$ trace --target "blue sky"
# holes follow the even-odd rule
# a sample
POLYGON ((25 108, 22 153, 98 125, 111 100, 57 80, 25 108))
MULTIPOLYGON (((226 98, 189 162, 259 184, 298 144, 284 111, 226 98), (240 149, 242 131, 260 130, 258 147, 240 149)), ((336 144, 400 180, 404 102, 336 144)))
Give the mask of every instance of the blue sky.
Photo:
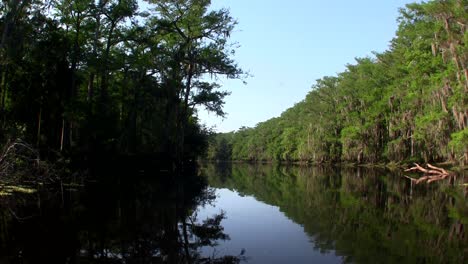
POLYGON ((258 123, 279 115, 285 110, 305 98, 315 81, 321 77, 334 75, 345 70, 345 65, 354 63, 356 57, 372 56, 372 51, 382 52, 388 48, 389 42, 394 36, 397 26, 398 9, 414 1, 396 0, 271 0, 212 0, 213 9, 228 8, 232 16, 238 20, 237 28, 230 40, 241 44, 234 58, 243 69, 250 72, 253 76, 247 79, 247 86, 238 80, 220 80, 224 90, 233 92, 226 100, 225 110, 228 114, 224 120, 201 110, 199 116, 202 122, 220 132, 236 130, 242 126, 252 127, 258 123))

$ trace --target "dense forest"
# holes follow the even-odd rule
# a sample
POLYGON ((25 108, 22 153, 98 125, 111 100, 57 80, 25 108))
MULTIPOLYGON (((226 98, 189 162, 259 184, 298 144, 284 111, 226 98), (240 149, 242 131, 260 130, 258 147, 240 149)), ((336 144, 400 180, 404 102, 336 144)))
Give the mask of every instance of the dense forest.
POLYGON ((206 148, 206 136, 209 131, 199 123, 196 107, 203 107, 219 115, 223 115, 224 98, 228 93, 220 89, 215 77, 243 78, 244 74, 232 58, 236 45, 228 40, 236 24, 227 9, 211 10, 209 0, 160 0, 156 1, 116 0, 8 0, 0 3, 0 121, 0 145, 7 146, 19 141, 40 150, 43 156, 64 155, 76 153, 158 154, 175 160, 192 159, 206 148))
POLYGON ((277 117, 258 124, 253 128, 242 128, 235 132, 219 134, 212 138, 207 156, 214 160, 274 161, 329 162, 343 161, 357 163, 428 161, 449 161, 460 164, 468 162, 468 30, 468 2, 464 0, 438 0, 411 4, 400 10, 399 25, 396 35, 385 52, 375 53, 373 57, 357 58, 355 64, 348 65, 345 71, 334 76, 326 76, 316 81, 306 98, 277 117))

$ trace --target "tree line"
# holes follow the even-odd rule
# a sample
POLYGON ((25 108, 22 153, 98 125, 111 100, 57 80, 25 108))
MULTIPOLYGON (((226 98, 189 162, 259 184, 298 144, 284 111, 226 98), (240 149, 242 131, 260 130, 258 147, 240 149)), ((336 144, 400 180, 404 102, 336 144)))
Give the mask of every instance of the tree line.
POLYGON ((380 53, 374 53, 373 57, 357 58, 355 64, 347 65, 346 70, 336 76, 326 76, 316 81, 306 98, 285 111, 278 117, 262 122, 251 128, 242 128, 235 132, 219 134, 211 138, 207 158, 217 160, 271 161, 332 162, 344 161, 358 163, 426 161, 449 161, 466 164, 468 160, 468 30, 468 2, 464 0, 436 0, 427 2, 410 4, 400 10, 398 30, 387 51, 380 53))
POLYGON ((215 77, 242 78, 244 73, 232 58, 236 46, 228 40, 236 24, 227 9, 214 10, 210 8, 210 0, 148 0, 143 2, 146 8, 139 8, 137 0, 4 0, 0 4, 0 141, 4 143, 15 138, 20 138, 48 152, 87 152, 100 150, 117 153, 162 153, 176 159, 195 157, 205 146, 207 131, 199 122, 196 107, 200 106, 219 115, 223 115, 224 97, 229 93, 220 89, 215 77))

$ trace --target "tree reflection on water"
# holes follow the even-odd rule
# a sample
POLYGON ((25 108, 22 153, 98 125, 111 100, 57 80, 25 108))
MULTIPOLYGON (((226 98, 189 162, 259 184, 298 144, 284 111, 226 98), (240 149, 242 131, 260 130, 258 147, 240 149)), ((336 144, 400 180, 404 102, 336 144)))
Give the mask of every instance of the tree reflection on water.
POLYGON ((17 193, 13 195, 0 197, 0 263, 238 263, 245 257, 241 254, 237 256, 203 256, 201 247, 215 246, 218 240, 225 240, 229 239, 221 224, 226 215, 222 212, 207 219, 196 219, 196 207, 212 202, 215 198, 213 190, 209 188, 203 178, 196 176, 173 177, 169 175, 148 177, 140 176, 128 177, 129 173, 140 174, 128 171, 124 173, 113 171, 114 175, 93 183, 89 183, 82 187, 70 186, 63 188, 41 188, 34 194, 17 193))
POLYGON ((334 252, 348 263, 468 263, 468 237, 466 227, 468 223, 468 190, 463 172, 459 174, 454 181, 439 182, 427 185, 414 185, 400 173, 376 169, 354 168, 282 166, 235 164, 230 168, 222 168, 208 164, 201 171, 207 176, 210 186, 234 190, 242 196, 253 196, 257 200, 270 205, 277 206, 284 215, 301 226, 311 239, 311 245, 322 252, 334 252))

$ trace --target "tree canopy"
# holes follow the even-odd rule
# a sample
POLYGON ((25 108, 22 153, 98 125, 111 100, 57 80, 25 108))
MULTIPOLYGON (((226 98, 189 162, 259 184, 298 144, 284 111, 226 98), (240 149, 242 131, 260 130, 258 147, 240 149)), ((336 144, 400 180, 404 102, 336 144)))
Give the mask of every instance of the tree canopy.
POLYGON ((355 64, 348 65, 345 71, 335 76, 326 76, 316 81, 306 98, 277 117, 258 124, 253 128, 243 128, 233 133, 223 134, 212 140, 208 154, 210 160, 226 154, 219 153, 221 143, 231 147, 230 160, 275 161, 330 162, 345 161, 361 163, 369 163, 395 161, 452 161, 462 163, 468 163, 468 45, 467 16, 468 3, 464 0, 437 0, 415 4, 410 4, 400 10, 399 27, 387 51, 365 58, 357 58, 355 64))
POLYGON ((166 153, 175 159, 190 158, 202 151, 207 130, 198 123, 197 107, 203 107, 219 115, 224 115, 223 109, 224 99, 229 93, 221 89, 215 77, 243 78, 244 73, 233 59, 235 46, 228 40, 236 24, 226 9, 212 10, 209 0, 179 0, 147 1, 147 10, 139 9, 137 0, 88 0, 24 1, 11 0, 0 3, 0 31, 2 35, 0 46, 0 141, 20 137, 44 149, 67 151, 82 151, 105 150, 120 153, 166 153))

